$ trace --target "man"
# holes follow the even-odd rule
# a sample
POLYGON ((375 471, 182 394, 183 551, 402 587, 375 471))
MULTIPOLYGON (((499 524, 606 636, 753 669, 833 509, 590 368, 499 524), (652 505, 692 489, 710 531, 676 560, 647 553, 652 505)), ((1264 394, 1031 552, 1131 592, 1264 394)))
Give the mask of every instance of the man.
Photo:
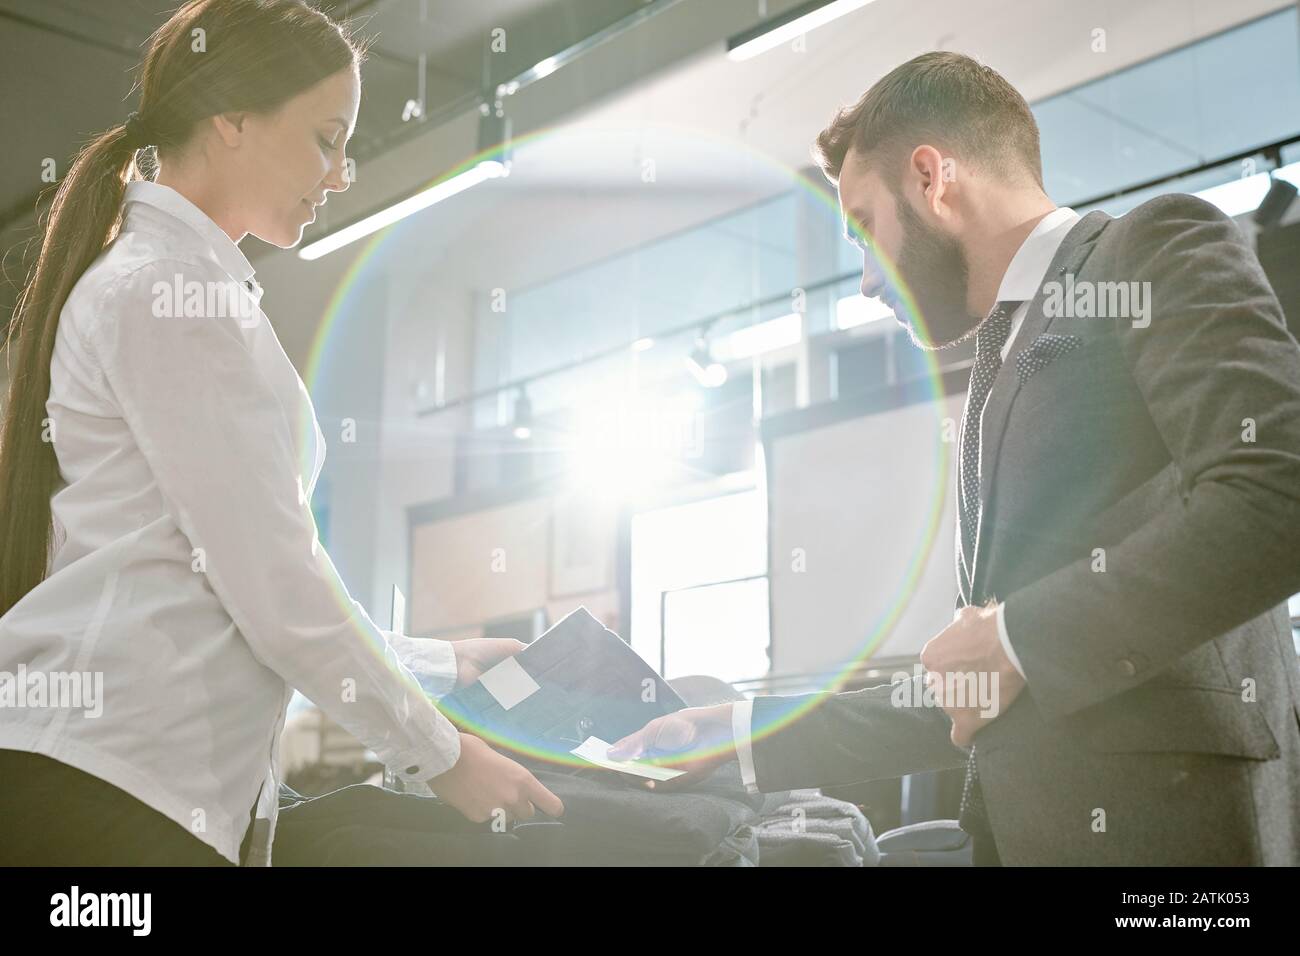
POLYGON ((953 52, 919 55, 888 74, 817 137, 817 158, 837 190, 848 233, 864 250, 863 295, 884 297, 922 349, 940 349, 975 336, 976 348, 956 467, 958 614, 922 651, 925 679, 814 698, 759 697, 750 703, 680 711, 617 743, 615 757, 677 753, 690 778, 735 757, 748 784, 764 791, 840 783, 966 766, 961 823, 973 836, 977 864, 1300 864, 1300 681, 1284 603, 1300 584, 1300 353, 1260 267, 1236 225, 1208 203, 1184 194, 1156 197, 1120 219, 1056 208, 1043 191, 1037 127, 1025 100, 996 72, 953 52), (993 713, 950 691, 973 675, 996 691, 993 713), (793 706, 811 705, 797 721, 781 721, 793 706), (923 706, 925 688, 944 706, 923 706))

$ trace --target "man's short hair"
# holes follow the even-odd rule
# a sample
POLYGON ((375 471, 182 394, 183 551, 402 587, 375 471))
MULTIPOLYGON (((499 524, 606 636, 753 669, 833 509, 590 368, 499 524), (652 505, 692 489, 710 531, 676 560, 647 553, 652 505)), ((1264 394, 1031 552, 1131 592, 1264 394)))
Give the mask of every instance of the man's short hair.
POLYGON ((866 92, 856 103, 839 111, 829 126, 819 134, 812 153, 829 180, 836 183, 850 148, 873 165, 889 187, 897 193, 905 160, 919 144, 945 145, 960 163, 965 161, 1011 180, 1030 179, 1043 187, 1038 128, 1030 108, 1020 93, 995 71, 962 54, 940 51, 922 54, 893 69, 866 92))

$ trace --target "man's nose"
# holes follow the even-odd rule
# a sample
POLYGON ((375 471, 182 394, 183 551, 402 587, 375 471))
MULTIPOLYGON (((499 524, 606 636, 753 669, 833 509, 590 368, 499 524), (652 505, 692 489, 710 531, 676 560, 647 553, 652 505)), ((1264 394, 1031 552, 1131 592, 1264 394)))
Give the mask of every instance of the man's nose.
POLYGON ((864 252, 860 290, 863 296, 867 298, 879 297, 886 289, 884 273, 870 253, 864 252))

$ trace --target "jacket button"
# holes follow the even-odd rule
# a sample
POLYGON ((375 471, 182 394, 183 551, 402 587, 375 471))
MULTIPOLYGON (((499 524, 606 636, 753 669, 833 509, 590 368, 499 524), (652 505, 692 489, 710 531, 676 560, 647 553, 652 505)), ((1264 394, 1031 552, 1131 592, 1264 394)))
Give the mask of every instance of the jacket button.
POLYGON ((420 769, 417 765, 413 765, 405 769, 405 773, 408 774, 413 775, 418 773, 420 769))
POLYGON ((1116 662, 1116 668, 1120 674, 1127 677, 1133 677, 1136 673, 1137 669, 1133 661, 1126 658, 1116 662))

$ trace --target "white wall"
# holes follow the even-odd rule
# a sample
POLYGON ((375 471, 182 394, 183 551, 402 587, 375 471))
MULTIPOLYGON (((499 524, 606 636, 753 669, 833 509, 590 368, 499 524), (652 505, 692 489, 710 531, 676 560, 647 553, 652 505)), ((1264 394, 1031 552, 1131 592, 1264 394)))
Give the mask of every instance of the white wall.
POLYGON ((431 405, 439 395, 445 400, 468 392, 472 386, 473 296, 467 289, 450 283, 432 283, 419 279, 403 282, 393 301, 386 326, 379 481, 375 519, 375 572, 372 594, 377 607, 387 608, 389 591, 394 583, 406 590, 410 576, 407 507, 451 495, 454 489, 456 433, 464 427, 468 413, 460 411, 422 418, 416 412, 431 405))
POLYGON ((350 309, 333 327, 328 351, 324 352, 311 396, 326 444, 327 456, 313 501, 329 507, 329 521, 324 543, 351 594, 375 615, 377 606, 368 600, 375 584, 376 554, 375 529, 381 473, 381 433, 385 318, 390 303, 390 284, 383 275, 368 276, 350 293, 350 309))
MULTIPOLYGON (((415 528, 412 545, 412 586, 408 615, 412 634, 438 632, 444 636, 471 636, 481 633, 483 622, 546 608, 551 623, 578 606, 585 606, 611 629, 618 630, 618 596, 611 586, 585 593, 557 594, 551 575, 553 498, 543 496, 423 524, 415 528)), ((608 550, 612 586, 613 554, 616 542, 612 534, 594 545, 608 550)))
POLYGON ((956 443, 949 444, 947 474, 938 473, 936 451, 944 417, 959 423, 964 395, 953 395, 942 401, 913 405, 775 439, 770 450, 770 561, 773 671, 777 673, 802 673, 837 669, 861 653, 874 626, 886 617, 902 595, 901 614, 873 656, 911 655, 952 619, 956 598, 952 472, 956 443), (937 528, 914 585, 906 585, 909 565, 921 555, 937 494, 940 510, 937 528), (795 549, 803 549, 806 570, 795 571, 795 549))

